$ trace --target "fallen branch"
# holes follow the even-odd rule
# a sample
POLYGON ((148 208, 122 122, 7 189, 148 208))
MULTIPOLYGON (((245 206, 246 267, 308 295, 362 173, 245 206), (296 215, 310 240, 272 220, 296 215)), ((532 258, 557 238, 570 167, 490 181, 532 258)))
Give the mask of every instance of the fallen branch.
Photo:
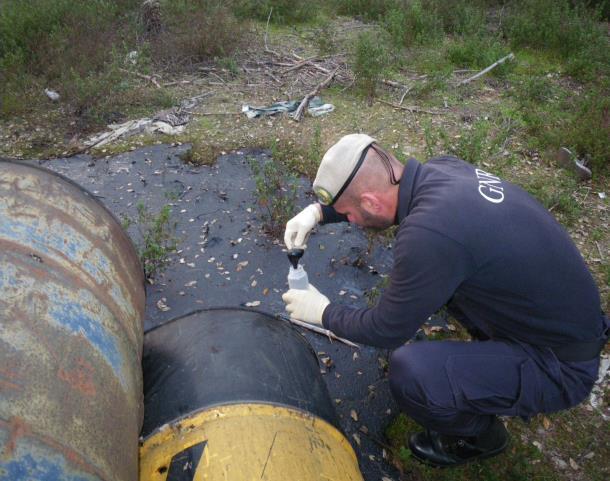
POLYGON ((283 314, 277 314, 278 318, 320 334, 327 336, 329 339, 333 340, 333 339, 343 343, 351 347, 360 348, 358 345, 346 339, 337 336, 331 331, 312 324, 297 320, 283 314))
POLYGON ((506 61, 514 59, 514 54, 510 52, 510 54, 502 58, 493 64, 489 66, 473 76, 462 81, 457 85, 463 85, 472 81, 480 77, 506 61))
POLYGON ((432 111, 413 106, 405 106, 394 104, 390 102, 381 99, 377 99, 378 102, 388 105, 396 109, 408 111, 414 113, 425 113, 433 115, 442 115, 445 113, 443 112, 432 111))
POLYGON ((310 57, 297 62, 292 66, 283 70, 281 73, 283 75, 287 73, 300 68, 309 64, 309 62, 316 59, 315 55, 314 57, 310 57))
POLYGON ((321 90, 327 87, 332 81, 339 68, 338 66, 330 75, 311 92, 304 97, 294 114, 292 118, 296 121, 300 121, 302 119, 304 111, 307 107, 311 99, 320 93, 321 90))
POLYGON ((240 112, 195 112, 187 110, 183 110, 183 112, 189 113, 189 114, 197 116, 205 116, 224 115, 239 115, 242 113, 240 112))
POLYGON ((276 52, 268 48, 267 40, 268 34, 268 30, 269 24, 273 9, 273 7, 271 7, 268 17, 266 27, 264 39, 265 51, 279 57, 281 56, 276 52))
MULTIPOLYGON (((330 70, 327 69, 315 63, 311 62, 310 65, 320 71, 327 74, 330 74, 330 70)), ((301 61, 303 61, 307 59, 305 59, 297 54, 293 52, 292 51, 292 55, 296 60, 301 61)))
POLYGON ((401 97, 400 102, 399 100, 399 105, 402 106, 403 101, 407 94, 411 91, 413 87, 412 86, 407 88, 406 88, 401 97))
POLYGON ((154 84, 157 88, 161 88, 161 86, 154 77, 143 74, 138 72, 127 70, 128 69, 119 68, 120 71, 127 73, 132 74, 136 76, 147 80, 154 84))
POLYGON ((386 79, 381 79, 381 81, 382 83, 395 88, 400 89, 404 89, 408 88, 408 87, 404 85, 397 82, 386 79))

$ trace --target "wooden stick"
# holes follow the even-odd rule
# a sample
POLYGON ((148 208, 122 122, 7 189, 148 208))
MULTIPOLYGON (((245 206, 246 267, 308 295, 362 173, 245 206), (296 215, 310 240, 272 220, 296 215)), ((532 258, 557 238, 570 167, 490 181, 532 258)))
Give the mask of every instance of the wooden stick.
POLYGON ((311 58, 304 59, 296 63, 292 66, 283 70, 281 73, 282 75, 294 70, 298 69, 306 65, 308 65, 310 61, 316 59, 316 57, 309 57, 311 58))
POLYGON ((408 87, 404 85, 397 82, 386 79, 382 79, 381 81, 382 83, 392 87, 400 89, 404 89, 408 88, 408 87))
POLYGON ((403 93, 399 102, 400 107, 401 106, 403 102, 405 97, 410 91, 413 87, 412 86, 407 88, 406 89, 403 93))
POLYGON ((462 81, 457 85, 463 85, 472 81, 480 77, 490 71, 497 66, 505 62, 505 61, 514 59, 514 54, 510 52, 510 54, 502 58, 493 64, 489 66, 473 76, 462 81))
POLYGON ((311 99, 317 95, 318 95, 321 90, 325 88, 331 83, 333 78, 339 69, 338 66, 330 75, 311 92, 305 96, 295 112, 293 119, 298 122, 302 119, 304 111, 307 107, 311 99))
POLYGON ((268 48, 267 40, 269 24, 273 9, 273 7, 271 7, 268 17, 266 27, 264 39, 265 51, 279 57, 281 56, 276 52, 268 48))
POLYGON ((242 113, 240 112, 196 112, 185 110, 183 110, 183 111, 192 115, 199 116, 204 116, 223 115, 239 115, 242 113))
POLYGON ((396 109, 408 111, 414 113, 425 113, 433 115, 442 115, 445 113, 441 112, 433 111, 422 109, 418 107, 414 106, 408 106, 410 107, 394 104, 381 99, 377 99, 378 102, 388 105, 396 109))
POLYGON ((154 84, 157 88, 161 88, 161 86, 154 77, 139 73, 140 72, 131 71, 126 69, 120 68, 119 69, 120 71, 132 74, 149 81, 154 84))
POLYGON ((604 260, 604 256, 600 247, 599 243, 596 241, 595 240, 595 244, 597 248, 599 254, 602 261, 604 260))
POLYGON ((290 317, 283 314, 277 314, 277 317, 281 319, 292 323, 299 326, 310 330, 319 334, 326 335, 329 339, 333 339, 343 343, 351 347, 360 348, 360 346, 346 339, 337 336, 331 331, 312 324, 301 321, 290 317))

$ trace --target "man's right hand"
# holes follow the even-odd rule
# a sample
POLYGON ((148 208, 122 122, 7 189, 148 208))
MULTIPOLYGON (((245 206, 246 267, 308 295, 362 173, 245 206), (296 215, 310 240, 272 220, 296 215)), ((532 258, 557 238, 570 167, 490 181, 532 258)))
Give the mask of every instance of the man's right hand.
POLYGON ((284 242, 288 250, 298 248, 305 249, 306 247, 306 242, 312 229, 322 220, 322 212, 319 204, 314 203, 308 206, 298 214, 287 222, 284 237, 284 242))

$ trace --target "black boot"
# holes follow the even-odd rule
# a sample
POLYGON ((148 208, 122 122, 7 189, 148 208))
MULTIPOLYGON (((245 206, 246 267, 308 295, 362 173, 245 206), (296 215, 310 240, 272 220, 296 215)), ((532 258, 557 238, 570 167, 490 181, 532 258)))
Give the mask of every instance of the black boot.
POLYGON ((449 467, 456 466, 476 460, 492 457, 504 451, 508 444, 508 433, 502 422, 495 417, 489 429, 475 437, 463 437, 443 435, 435 431, 429 430, 412 435, 409 440, 409 447, 414 457, 420 461, 435 467, 449 467))

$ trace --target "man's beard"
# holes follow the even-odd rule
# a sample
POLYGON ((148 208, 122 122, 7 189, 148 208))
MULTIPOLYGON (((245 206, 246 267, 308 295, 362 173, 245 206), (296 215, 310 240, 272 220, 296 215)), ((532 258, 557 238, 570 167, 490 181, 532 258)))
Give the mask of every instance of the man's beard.
POLYGON ((373 215, 367 212, 363 209, 360 209, 360 211, 363 223, 363 227, 374 232, 378 232, 386 229, 392 226, 393 224, 392 222, 382 217, 373 215))

